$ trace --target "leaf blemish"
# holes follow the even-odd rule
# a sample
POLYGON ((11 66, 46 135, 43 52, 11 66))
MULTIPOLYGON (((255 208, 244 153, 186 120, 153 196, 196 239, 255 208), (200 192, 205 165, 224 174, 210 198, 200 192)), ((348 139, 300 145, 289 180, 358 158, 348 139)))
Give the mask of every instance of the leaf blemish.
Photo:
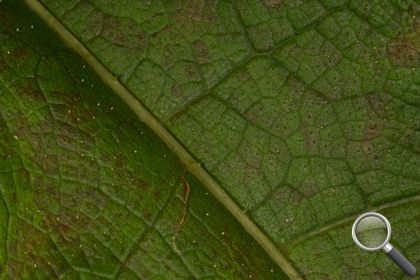
POLYGON ((181 230, 186 220, 188 198, 189 200, 190 187, 188 181, 187 181, 184 176, 182 179, 183 183, 183 206, 182 215, 180 220, 177 224, 175 230, 175 231, 172 237, 173 245, 174 250, 179 254, 181 254, 181 252, 178 248, 176 244, 176 240, 177 236, 181 230))

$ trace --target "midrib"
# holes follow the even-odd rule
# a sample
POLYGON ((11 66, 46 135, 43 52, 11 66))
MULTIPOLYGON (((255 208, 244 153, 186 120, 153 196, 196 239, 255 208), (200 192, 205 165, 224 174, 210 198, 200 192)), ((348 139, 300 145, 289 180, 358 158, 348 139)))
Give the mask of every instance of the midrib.
POLYGON ((258 243, 290 279, 303 279, 292 265, 273 243, 244 212, 212 177, 174 137, 123 85, 119 81, 56 17, 42 4, 37 0, 25 0, 28 5, 40 18, 56 32, 57 32, 63 41, 86 61, 102 80, 109 87, 119 96, 136 115, 139 119, 152 129, 159 137, 179 158, 181 162, 185 165, 189 172, 193 174, 240 223, 244 228, 258 243))

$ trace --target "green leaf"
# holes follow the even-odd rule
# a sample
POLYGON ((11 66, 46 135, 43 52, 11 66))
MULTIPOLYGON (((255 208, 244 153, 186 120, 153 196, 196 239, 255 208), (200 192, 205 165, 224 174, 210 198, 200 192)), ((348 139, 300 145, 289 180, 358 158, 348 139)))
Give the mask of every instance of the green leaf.
MULTIPOLYGON (((388 216, 393 227, 392 242, 418 266, 420 262, 419 252, 420 146, 420 85, 418 20, 420 8, 416 1, 382 1, 250 1, 127 1, 123 2, 43 0, 43 4, 62 22, 64 27, 41 6, 36 12, 77 52, 86 60, 104 81, 175 152, 186 167, 226 207, 290 278, 299 278, 294 271, 308 279, 394 279, 402 277, 402 272, 381 253, 363 253, 351 242, 350 228, 353 220, 359 213, 369 210, 379 211, 388 216)), ((26 0, 33 8, 39 1, 26 0)))
POLYGON ((208 279, 238 279, 262 277, 266 279, 286 279, 283 273, 250 236, 244 232, 240 225, 205 189, 183 166, 178 159, 148 127, 138 121, 136 117, 117 96, 101 82, 91 69, 75 54, 66 48, 44 24, 18 3, 4 2, 0 4, 0 246, 0 278, 5 279, 208 279))

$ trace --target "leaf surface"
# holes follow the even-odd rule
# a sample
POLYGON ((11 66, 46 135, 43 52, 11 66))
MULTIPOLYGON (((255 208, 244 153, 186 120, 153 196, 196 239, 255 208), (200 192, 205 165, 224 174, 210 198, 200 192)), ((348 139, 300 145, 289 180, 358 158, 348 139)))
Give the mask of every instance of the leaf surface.
POLYGON ((288 256, 299 273, 308 279, 401 278, 402 274, 384 255, 363 253, 352 244, 349 228, 355 215, 367 210, 378 210, 390 216, 395 242, 416 264, 420 261, 418 251, 420 173, 419 60, 418 22, 419 6, 416 2, 384 1, 222 1, 153 1, 149 2, 69 1, 44 1, 46 6, 118 79, 138 100, 146 106, 202 165, 274 243, 278 251, 288 256))
POLYGON ((0 278, 5 279, 238 279, 261 277, 265 279, 287 279, 278 267, 232 217, 181 164, 178 159, 148 127, 138 121, 136 117, 112 91, 102 83, 91 69, 75 54, 65 47, 55 34, 21 4, 15 1, 3 1, 0 5, 0 251, 0 278))

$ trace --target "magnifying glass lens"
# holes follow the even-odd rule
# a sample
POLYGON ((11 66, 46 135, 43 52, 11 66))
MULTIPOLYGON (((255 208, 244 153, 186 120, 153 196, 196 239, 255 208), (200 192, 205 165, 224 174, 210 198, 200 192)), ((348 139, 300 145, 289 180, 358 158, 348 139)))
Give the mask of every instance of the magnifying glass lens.
POLYGON ((384 221, 377 217, 373 216, 367 216, 358 223, 356 227, 356 236, 360 243, 366 247, 371 248, 375 248, 382 245, 385 241, 387 237, 387 227, 384 221))

